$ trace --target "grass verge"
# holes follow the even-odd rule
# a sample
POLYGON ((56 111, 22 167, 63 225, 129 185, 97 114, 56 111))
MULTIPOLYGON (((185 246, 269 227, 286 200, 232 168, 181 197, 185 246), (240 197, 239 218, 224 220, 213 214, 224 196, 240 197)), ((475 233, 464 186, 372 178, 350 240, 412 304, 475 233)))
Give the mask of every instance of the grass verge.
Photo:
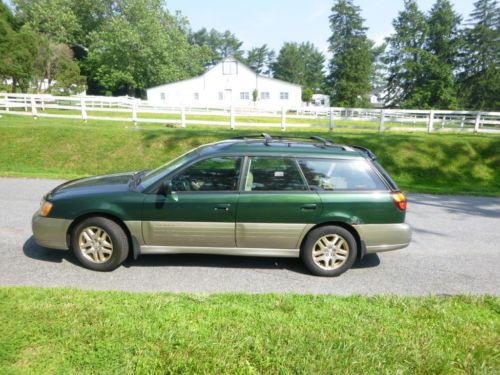
POLYGON ((500 298, 459 296, 449 298, 429 297, 346 297, 324 296, 223 294, 211 296, 157 293, 97 292, 62 289, 18 288, 0 288, 0 331, 0 373, 278 373, 351 374, 394 373, 423 374, 450 373, 497 373, 500 368, 498 344, 500 298))
MULTIPOLYGON (((241 135, 263 132, 279 133, 278 129, 271 130, 259 127, 230 130, 223 127, 193 126, 183 129, 143 123, 135 130, 129 122, 90 121, 84 124, 81 120, 43 118, 35 119, 5 114, 0 120, 0 175, 36 177, 71 178, 97 174, 153 168, 190 149, 202 144, 241 135)), ((387 132, 379 134, 374 132, 341 130, 330 133, 323 127, 309 128, 292 128, 280 134, 309 136, 320 135, 339 143, 355 144, 371 148, 377 155, 379 160, 404 191, 453 194, 470 194, 500 196, 500 135, 441 133, 432 134, 387 132)))

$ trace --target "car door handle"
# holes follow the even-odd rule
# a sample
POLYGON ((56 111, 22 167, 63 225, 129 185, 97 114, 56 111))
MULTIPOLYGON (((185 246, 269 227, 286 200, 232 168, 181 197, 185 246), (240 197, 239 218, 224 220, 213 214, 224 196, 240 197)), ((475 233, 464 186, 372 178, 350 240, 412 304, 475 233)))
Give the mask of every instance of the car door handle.
POLYGON ((306 204, 301 207, 301 210, 305 211, 309 211, 314 210, 317 208, 317 204, 306 204))
POLYGON ((229 209, 231 205, 232 204, 217 204, 214 208, 214 210, 219 211, 229 211, 229 209))

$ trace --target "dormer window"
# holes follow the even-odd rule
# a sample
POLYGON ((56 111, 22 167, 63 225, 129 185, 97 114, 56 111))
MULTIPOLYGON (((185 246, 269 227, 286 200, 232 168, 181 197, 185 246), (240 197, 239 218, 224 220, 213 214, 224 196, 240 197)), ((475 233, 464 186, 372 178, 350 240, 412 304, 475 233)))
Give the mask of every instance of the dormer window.
POLYGON ((222 64, 223 75, 236 75, 238 72, 238 68, 237 61, 224 61, 222 64))

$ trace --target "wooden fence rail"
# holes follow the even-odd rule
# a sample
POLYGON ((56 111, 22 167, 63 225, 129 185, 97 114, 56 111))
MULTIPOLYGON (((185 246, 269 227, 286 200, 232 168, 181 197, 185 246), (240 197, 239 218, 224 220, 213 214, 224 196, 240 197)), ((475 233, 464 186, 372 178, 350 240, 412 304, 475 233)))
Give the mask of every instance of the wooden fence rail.
POLYGON ((142 123, 165 123, 180 124, 181 128, 190 125, 213 125, 228 126, 232 129, 243 126, 279 127, 283 132, 289 127, 322 126, 332 131, 336 128, 369 128, 381 132, 392 129, 414 131, 425 131, 429 132, 446 130, 480 132, 500 132, 500 112, 457 111, 445 110, 419 110, 327 107, 272 108, 252 105, 241 107, 215 108, 186 106, 180 107, 163 107, 151 106, 145 101, 128 97, 80 96, 55 96, 49 95, 0 93, 0 113, 31 116, 35 119, 39 117, 53 117, 73 119, 115 121, 129 121, 135 124, 142 123))

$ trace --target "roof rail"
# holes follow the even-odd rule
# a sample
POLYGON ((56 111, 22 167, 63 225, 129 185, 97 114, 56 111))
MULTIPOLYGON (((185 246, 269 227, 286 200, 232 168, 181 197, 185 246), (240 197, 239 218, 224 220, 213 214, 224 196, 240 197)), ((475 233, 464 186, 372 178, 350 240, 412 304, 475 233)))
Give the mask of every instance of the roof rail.
POLYGON ((376 159, 376 155, 369 149, 361 146, 351 145, 349 145, 349 147, 359 150, 366 153, 371 160, 375 160, 376 159))
POLYGON ((233 139, 243 139, 262 138, 263 136, 266 145, 270 143, 273 139, 269 134, 265 133, 261 133, 261 134, 248 135, 240 136, 233 137, 233 139))
POLYGON ((330 141, 322 137, 318 136, 312 136, 308 138, 314 140, 316 140, 321 142, 325 145, 332 145, 334 144, 330 141))

